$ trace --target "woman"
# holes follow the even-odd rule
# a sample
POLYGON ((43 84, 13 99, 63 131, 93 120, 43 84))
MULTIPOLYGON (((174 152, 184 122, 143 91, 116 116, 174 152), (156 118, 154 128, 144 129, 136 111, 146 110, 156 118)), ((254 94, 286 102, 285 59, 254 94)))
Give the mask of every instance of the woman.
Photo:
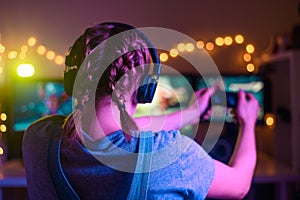
POLYGON ((209 103, 210 95, 214 92, 214 88, 202 89, 196 92, 196 100, 187 109, 167 115, 164 125, 157 126, 162 120, 161 116, 151 117, 152 123, 147 128, 148 134, 146 138, 151 138, 151 142, 147 144, 141 135, 144 125, 149 123, 149 117, 132 119, 138 102, 146 102, 140 99, 139 88, 143 86, 143 80, 154 67, 152 62, 158 62, 156 54, 147 38, 140 32, 125 24, 117 23, 102 23, 89 28, 85 32, 75 43, 66 59, 65 81, 67 90, 75 97, 78 103, 73 113, 66 118, 61 116, 52 116, 37 121, 28 128, 24 136, 23 149, 23 154, 28 184, 28 191, 31 199, 58 199, 58 189, 53 184, 53 176, 49 164, 48 152, 51 135, 58 134, 62 140, 60 154, 63 171, 70 184, 78 196, 82 199, 138 199, 135 195, 139 193, 141 199, 203 199, 207 197, 222 198, 243 198, 249 190, 256 162, 255 137, 254 131, 258 108, 257 100, 250 94, 240 91, 237 109, 237 115, 240 125, 240 138, 230 164, 226 165, 211 158, 197 143, 182 135, 176 129, 190 123, 195 123, 205 111, 209 103), (139 157, 150 152, 151 157, 139 157), (142 179, 135 178, 140 175, 144 175, 142 179), (75 77, 75 87, 73 87, 75 77))

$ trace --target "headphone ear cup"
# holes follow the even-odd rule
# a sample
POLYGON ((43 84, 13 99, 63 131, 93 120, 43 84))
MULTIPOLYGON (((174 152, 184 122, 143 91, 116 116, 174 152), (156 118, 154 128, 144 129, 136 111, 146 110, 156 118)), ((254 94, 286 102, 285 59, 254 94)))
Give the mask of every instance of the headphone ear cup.
POLYGON ((138 92, 137 97, 138 103, 151 103, 153 99, 156 90, 157 84, 157 80, 152 77, 154 76, 145 75, 143 79, 142 84, 138 89, 138 92))

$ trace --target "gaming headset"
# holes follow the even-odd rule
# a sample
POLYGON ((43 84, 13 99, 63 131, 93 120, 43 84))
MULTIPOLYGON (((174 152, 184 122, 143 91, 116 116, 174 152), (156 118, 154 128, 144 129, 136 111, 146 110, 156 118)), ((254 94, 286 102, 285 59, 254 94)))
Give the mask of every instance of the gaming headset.
MULTIPOLYGON (((142 80, 141 86, 138 88, 137 95, 137 103, 151 103, 153 99, 157 85, 158 80, 161 70, 161 64, 156 50, 152 44, 146 36, 140 31, 132 26, 126 24, 114 22, 101 23, 104 24, 110 24, 125 29, 120 32, 126 31, 131 29, 135 29, 138 33, 142 39, 146 41, 154 65, 153 70, 151 74, 145 74, 142 80)), ((69 53, 66 57, 65 62, 66 68, 64 72, 64 84, 65 90, 68 95, 72 96, 73 88, 77 73, 79 69, 85 58, 85 51, 84 34, 76 40, 74 44, 70 49, 69 53)))

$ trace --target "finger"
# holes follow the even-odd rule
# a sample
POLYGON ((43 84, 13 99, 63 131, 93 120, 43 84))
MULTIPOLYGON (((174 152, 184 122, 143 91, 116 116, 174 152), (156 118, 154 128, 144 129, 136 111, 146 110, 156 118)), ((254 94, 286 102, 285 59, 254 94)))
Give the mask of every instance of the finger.
POLYGON ((239 102, 245 102, 246 97, 246 93, 242 90, 240 89, 238 93, 238 96, 239 102))
POLYGON ((208 91, 211 97, 215 92, 215 87, 211 87, 207 89, 209 90, 208 91))
POLYGON ((247 93, 247 99, 250 100, 254 99, 255 98, 253 94, 251 93, 247 93))

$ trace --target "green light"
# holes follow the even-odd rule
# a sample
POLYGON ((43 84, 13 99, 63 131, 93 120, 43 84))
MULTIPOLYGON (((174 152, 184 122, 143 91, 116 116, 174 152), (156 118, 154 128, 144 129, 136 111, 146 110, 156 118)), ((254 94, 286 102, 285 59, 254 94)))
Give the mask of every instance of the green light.
POLYGON ((20 64, 17 69, 17 72, 18 76, 23 77, 29 77, 33 76, 35 70, 33 65, 29 64, 20 64))

